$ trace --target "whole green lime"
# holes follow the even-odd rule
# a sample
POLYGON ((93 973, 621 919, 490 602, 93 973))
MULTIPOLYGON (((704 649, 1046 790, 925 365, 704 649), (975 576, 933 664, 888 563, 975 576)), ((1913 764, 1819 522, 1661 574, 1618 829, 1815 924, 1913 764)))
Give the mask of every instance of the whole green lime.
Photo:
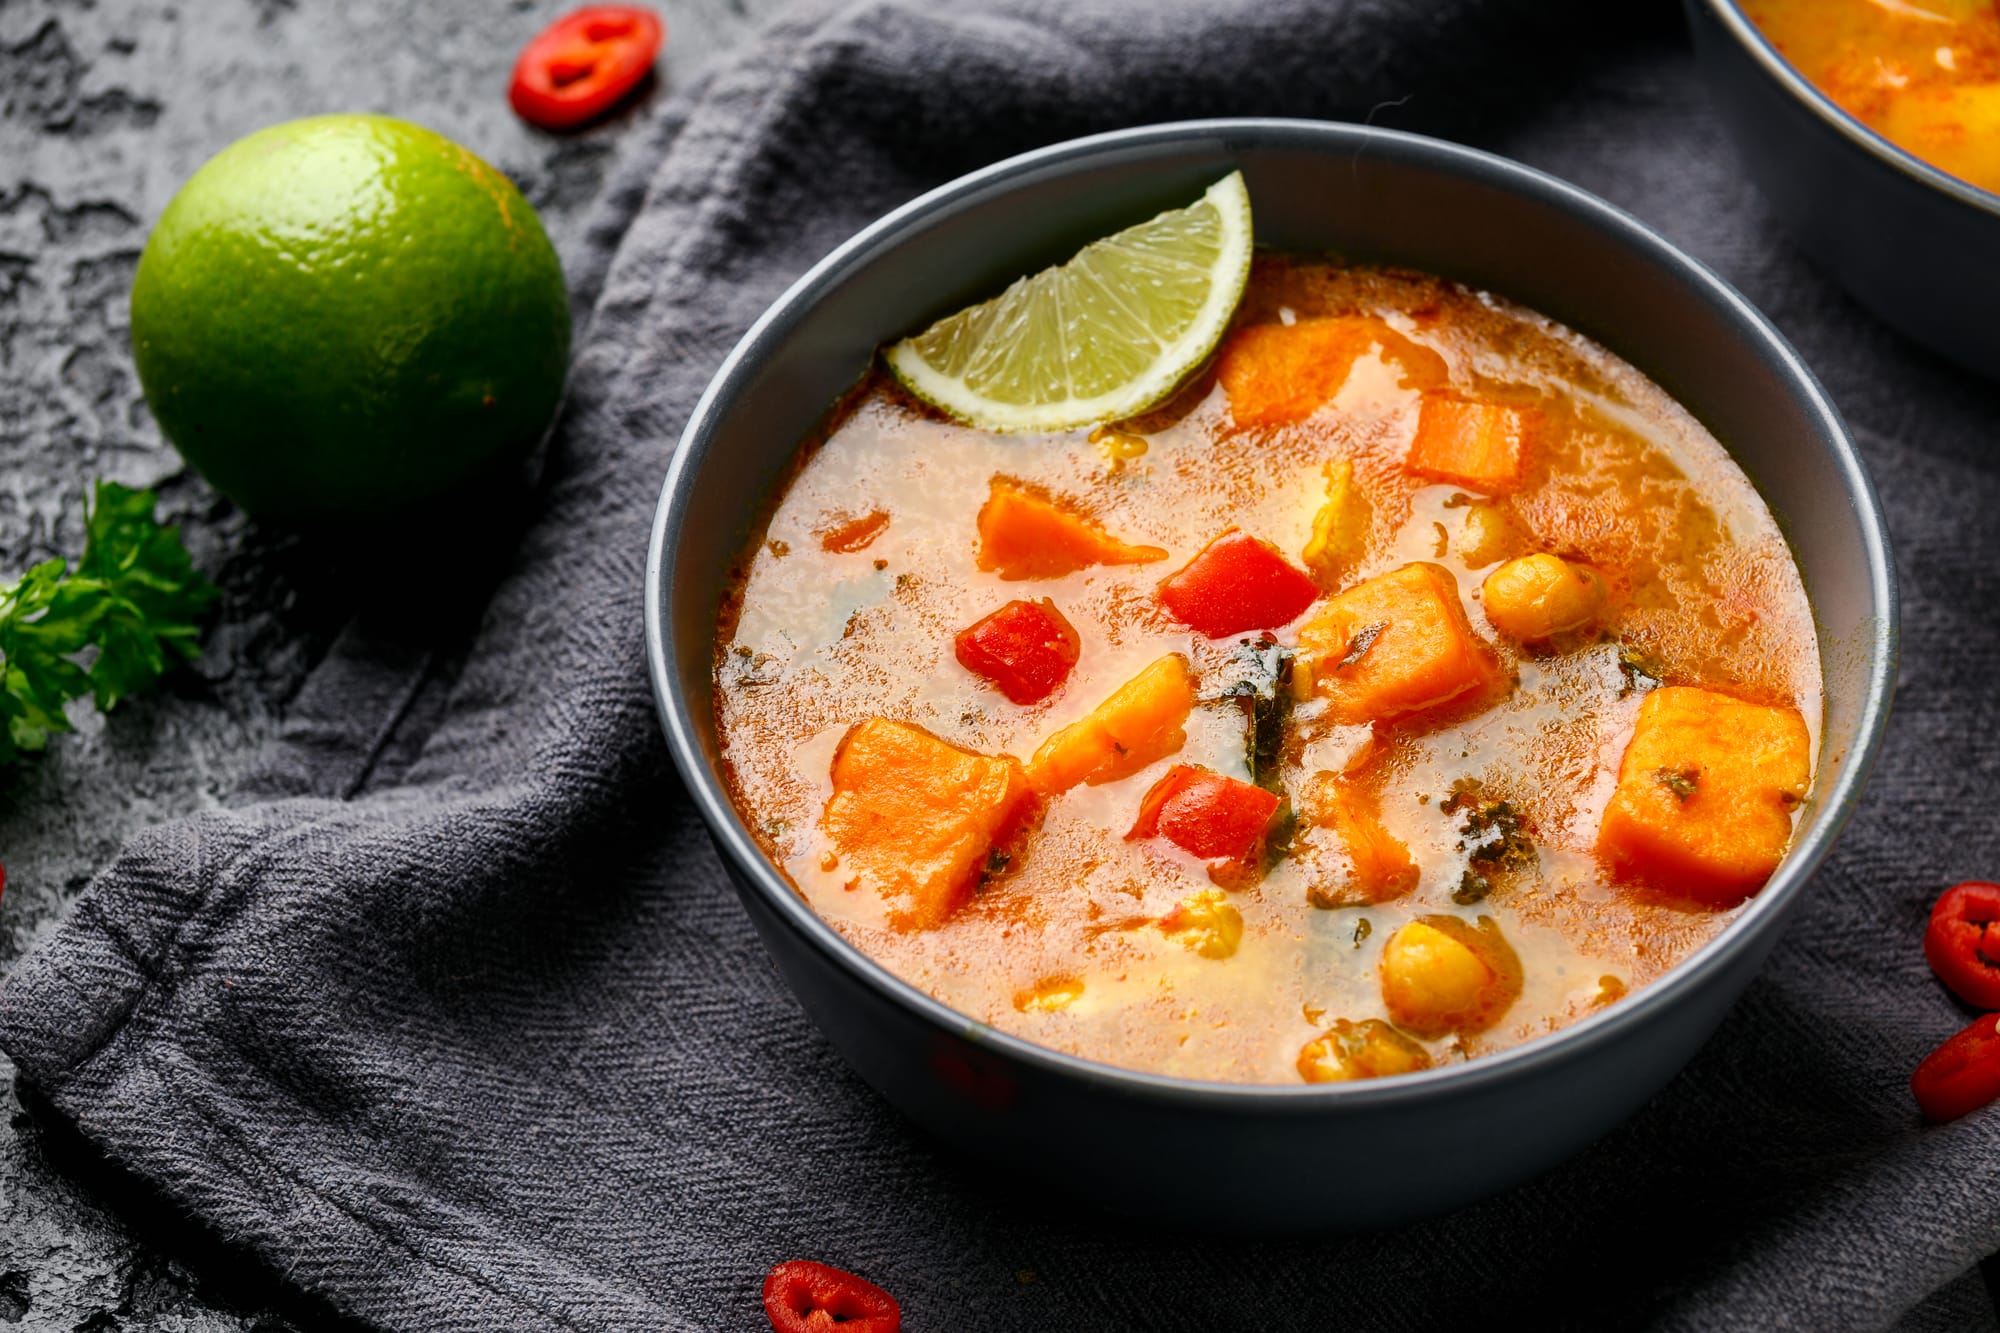
POLYGON ((531 206, 505 177, 465 148, 424 128, 383 116, 337 115, 291 121, 253 133, 222 150, 185 183, 151 234, 138 266, 131 299, 131 328, 139 377, 153 415, 185 459, 246 510, 261 517, 313 526, 393 518, 518 461, 534 448, 560 402, 571 326, 560 262, 531 206))

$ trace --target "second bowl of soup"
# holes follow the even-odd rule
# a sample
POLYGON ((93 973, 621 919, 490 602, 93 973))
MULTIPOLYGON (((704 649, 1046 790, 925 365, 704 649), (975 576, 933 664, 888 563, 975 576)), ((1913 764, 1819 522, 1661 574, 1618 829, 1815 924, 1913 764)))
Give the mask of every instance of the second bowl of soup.
POLYGON ((2000 273, 1990 261, 2000 246, 2000 14, 1980 0, 1685 0, 1701 68, 1742 160, 1801 247, 1860 301, 1888 323, 1952 361, 1989 377, 2000 377, 2000 340, 1990 336, 1990 312, 2000 299, 2000 273))
POLYGON ((691 424, 662 502, 649 597, 656 682, 675 751, 761 930, 809 1011, 863 1073, 922 1122, 983 1156, 1052 1176, 1116 1208, 1253 1226, 1362 1225, 1433 1211, 1523 1177, 1600 1133, 1678 1068, 1746 980, 1855 797, 1882 722, 1894 615, 1874 498, 1819 391, 1765 324, 1721 285, 1622 214, 1520 166, 1412 137, 1343 126, 1231 121, 1132 132, 1036 153, 954 185, 877 224, 803 280, 739 346, 691 424), (1037 436, 983 431, 924 404, 873 363, 873 349, 1069 250, 1240 169, 1261 245, 1219 349, 1172 397, 1138 417, 1037 436), (1336 1150, 1328 1135, 1377 1143, 1370 1161, 1336 1150))

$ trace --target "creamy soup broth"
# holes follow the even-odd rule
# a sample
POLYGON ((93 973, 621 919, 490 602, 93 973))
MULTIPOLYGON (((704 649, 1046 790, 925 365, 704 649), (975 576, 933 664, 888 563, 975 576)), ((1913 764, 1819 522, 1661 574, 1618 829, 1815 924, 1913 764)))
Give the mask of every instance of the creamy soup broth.
MULTIPOLYGON (((754 834, 816 912, 896 975, 981 1023, 1096 1062, 1201 1080, 1298 1083, 1302 1050, 1337 1020, 1385 1019, 1381 951, 1403 922, 1432 914, 1495 922, 1519 959, 1520 994, 1484 1029, 1414 1036, 1434 1065, 1480 1056, 1555 1030, 1657 978, 1712 938, 1741 909, 1704 907, 1614 880, 1594 846, 1639 709, 1656 682, 1686 683, 1798 712, 1816 739, 1821 678, 1809 606, 1789 551, 1762 500, 1714 438, 1651 382, 1591 342, 1504 300, 1421 275, 1260 256, 1234 333, 1335 315, 1379 322, 1380 340, 1356 357, 1331 398, 1297 421, 1241 427, 1212 369, 1155 416, 1110 430, 1028 438, 988 434, 940 419, 878 375, 860 387, 802 454, 746 560, 719 627, 716 714, 732 794, 754 834), (1221 697, 1255 632, 1212 641, 1162 611, 1159 584, 1231 525, 1298 561, 1327 492, 1327 464, 1346 460, 1368 505, 1364 540, 1327 595, 1418 561, 1450 572, 1465 616, 1509 682, 1500 695, 1377 725, 1338 722, 1309 694, 1291 709, 1276 781, 1292 813, 1259 870, 1222 874, 1163 838, 1128 839, 1141 798, 1177 763, 1245 777, 1252 734, 1237 700, 1221 697), (936 925, 913 929, 891 898, 855 876, 824 828, 835 750, 851 726, 873 716, 913 723, 966 750, 1023 758, 1165 653, 1185 654, 1198 686, 1183 747, 1125 778, 1063 790, 1009 841, 965 903, 936 925), (978 569, 975 521, 997 475, 1060 498, 1124 541, 1165 549, 1166 558, 1015 581, 978 569), (1502 499, 1406 469, 1423 395, 1442 391, 1532 407, 1541 421, 1520 487, 1502 499), (1075 627, 1082 647, 1073 672, 1047 700, 1015 705, 954 660, 953 636, 1010 599, 1047 597, 1075 627), (1481 582, 1504 558, 1551 551, 1600 575, 1607 606, 1591 633, 1525 646, 1496 631, 1482 610, 1481 582), (1380 823, 1417 865, 1415 886, 1387 901, 1350 901, 1342 839, 1312 811, 1314 783, 1338 777, 1379 798, 1380 823), (1467 809, 1454 792, 1510 803, 1533 861, 1489 874, 1483 897, 1468 897, 1467 809), (1160 927, 1179 903, 1213 889, 1241 916, 1241 940, 1221 958, 1160 927)), ((1295 645, 1311 612, 1271 632, 1280 647, 1295 645)))

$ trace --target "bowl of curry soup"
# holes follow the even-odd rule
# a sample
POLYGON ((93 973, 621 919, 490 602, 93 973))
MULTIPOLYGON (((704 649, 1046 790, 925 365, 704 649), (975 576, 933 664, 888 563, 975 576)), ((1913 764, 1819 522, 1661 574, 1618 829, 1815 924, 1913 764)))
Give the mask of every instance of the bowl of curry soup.
POLYGON ((1740 155, 1777 213, 1809 256, 1886 322, 1947 358, 1980 374, 2000 378, 2000 341, 1991 334, 1990 312, 2000 300, 2000 164, 2000 12, 1987 0, 1686 0, 1698 60, 1740 155))
POLYGON ((808 1014, 863 1077, 920 1124, 987 1164, 1097 1205, 1171 1222, 1258 1229, 1374 1226, 1445 1210, 1543 1171, 1632 1113, 1692 1055, 1757 969, 1857 799, 1887 718, 1896 610, 1881 513, 1853 447, 1813 377, 1765 320, 1727 286, 1629 216, 1543 173, 1446 142, 1342 123, 1230 119, 1135 129, 1053 146, 977 172, 894 211, 829 255, 764 314, 717 372, 674 454, 651 541, 646 606, 650 669, 671 751, 758 931, 808 1014), (1161 407, 1136 420, 1053 435, 988 435, 921 405, 882 372, 878 349, 1113 230, 1190 200, 1233 169, 1248 183, 1258 245, 1244 298, 1216 355, 1161 407))

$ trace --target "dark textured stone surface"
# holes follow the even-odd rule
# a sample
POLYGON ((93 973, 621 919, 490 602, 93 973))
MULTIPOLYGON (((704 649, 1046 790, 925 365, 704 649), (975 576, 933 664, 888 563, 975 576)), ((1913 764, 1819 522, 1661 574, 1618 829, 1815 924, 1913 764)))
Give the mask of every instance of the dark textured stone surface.
MULTIPOLYGON (((519 44, 569 4, 556 0, 197 0, 0 0, 0 577, 80 544, 79 498, 92 476, 157 487, 199 562, 226 590, 198 669, 108 719, 78 712, 79 734, 58 739, 43 760, 0 776, 0 853, 8 883, 0 908, 0 973, 53 929, 129 831, 219 801, 243 771, 305 674, 347 618, 350 592, 283 535, 259 530, 182 468, 146 413, 131 364, 126 326, 129 283, 148 230, 181 182, 211 154, 241 134, 291 116, 347 110, 380 111, 419 121, 466 144, 511 175, 537 206, 565 257, 638 109, 570 138, 551 138, 519 124, 504 101, 507 76, 519 44)), ((11 1066, 0 1056, 0 1270, 0 1326, 58 1329, 271 1330, 325 1323, 268 1275, 152 1201, 65 1130, 18 1103, 11 1066)), ((671 35, 649 102, 684 86, 704 60, 740 37, 772 0, 677 0, 661 7, 671 35)))

